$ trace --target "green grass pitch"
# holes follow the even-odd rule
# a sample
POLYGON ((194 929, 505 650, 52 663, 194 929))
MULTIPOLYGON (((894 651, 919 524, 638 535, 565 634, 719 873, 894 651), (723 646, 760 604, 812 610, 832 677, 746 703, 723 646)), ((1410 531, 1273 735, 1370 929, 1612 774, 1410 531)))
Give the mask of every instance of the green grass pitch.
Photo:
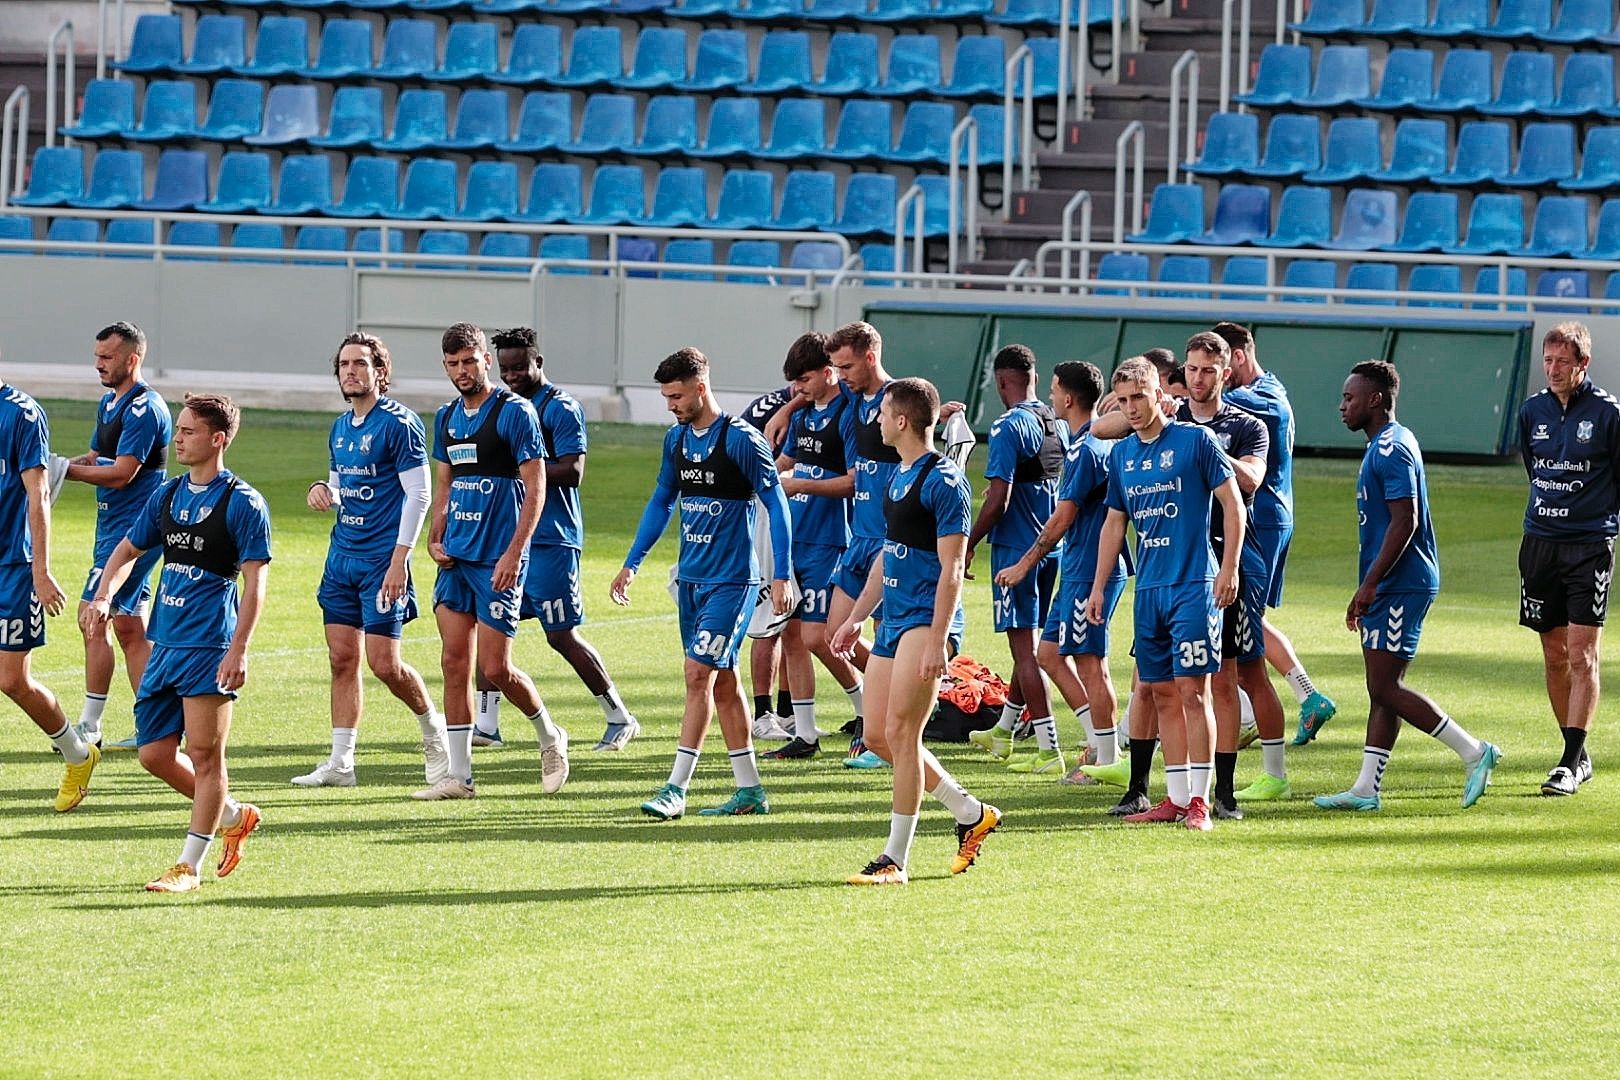
MULTIPOLYGON (((327 675, 315 591, 331 520, 303 509, 306 483, 324 474, 327 416, 250 412, 228 462, 270 499, 275 527, 268 610, 255 641, 229 754, 234 792, 261 805, 266 819, 236 876, 178 900, 144 894, 139 885, 172 863, 186 825, 186 805, 125 755, 109 753, 83 806, 60 817, 49 806, 61 769, 40 735, 8 702, 0 743, 0 1074, 7 1076, 839 1076, 870 1071, 906 1076, 1512 1076, 1556 1066, 1577 1076, 1614 1067, 1620 925, 1613 916, 1620 836, 1608 725, 1594 739, 1598 778, 1573 800, 1542 800, 1537 787, 1557 753, 1534 637, 1515 626, 1515 554, 1525 487, 1514 466, 1429 470, 1445 583, 1411 679, 1507 757, 1480 806, 1460 811, 1461 770, 1451 752, 1408 729, 1389 768, 1382 815, 1336 816, 1310 808, 1307 796, 1348 786, 1358 766, 1365 707, 1357 640, 1342 624, 1355 568, 1354 462, 1301 462, 1298 520, 1282 623, 1341 712, 1315 745, 1289 755, 1297 798, 1199 836, 1174 828, 1130 829, 1102 815, 1113 793, 1011 775, 963 746, 942 749, 947 766, 1008 816, 969 874, 948 878, 949 816, 926 805, 908 889, 858 890, 839 883, 882 848, 888 817, 888 775, 846 773, 836 758, 764 768, 775 811, 768 818, 647 823, 635 809, 666 777, 681 703, 679 642, 663 579, 673 542, 657 548, 627 611, 605 598, 656 468, 657 430, 594 427, 586 486, 588 636, 601 650, 645 733, 622 755, 590 755, 601 712, 528 623, 516 651, 578 747, 566 790, 543 798, 531 732, 507 709, 508 749, 477 752, 478 800, 424 805, 405 798, 422 780, 413 720, 369 677, 356 789, 303 791, 287 783, 328 752, 327 675)), ((53 571, 74 597, 88 568, 93 500, 75 484, 57 505, 53 571)), ((35 668, 76 716, 81 695, 81 642, 68 616, 54 620, 35 668)), ((968 585, 968 652, 1004 670, 1005 646, 990 634, 988 584, 968 585)), ((731 780, 714 732, 694 784, 696 806, 724 798, 731 780)), ((89 405, 51 405, 56 448, 72 453, 88 443, 89 405)), ((429 616, 407 629, 406 654, 438 692, 437 643, 429 616)), ((129 733, 130 689, 118 674, 105 727, 112 739, 129 733)), ((418 590, 431 592, 431 565, 418 550, 418 590)), ((1258 771, 1258 750, 1242 757, 1239 784, 1258 771)), ((1059 720, 1066 746, 1078 738, 1072 717, 1059 720)), ((1129 640, 1127 603, 1115 639, 1129 640)), ((1121 647, 1114 679, 1129 683, 1121 647)))

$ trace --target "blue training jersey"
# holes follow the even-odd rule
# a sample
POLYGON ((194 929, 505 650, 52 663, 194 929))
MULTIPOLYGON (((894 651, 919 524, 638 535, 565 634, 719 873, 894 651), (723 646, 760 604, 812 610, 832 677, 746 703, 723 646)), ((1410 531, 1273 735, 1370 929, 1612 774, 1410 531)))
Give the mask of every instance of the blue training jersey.
MULTIPOLYGON (((1097 552, 1101 529, 1107 514, 1107 502, 1109 455, 1116 441, 1099 439, 1089 433, 1089 425, 1069 440, 1059 487, 1058 499, 1073 503, 1078 510, 1064 537, 1060 557, 1060 574, 1065 583, 1093 583, 1096 575, 1097 552)), ((1126 560, 1121 552, 1109 579, 1122 579, 1126 574, 1126 560)))
POLYGON ((433 458, 451 466, 453 477, 448 495, 447 520, 442 543, 447 554, 454 559, 490 563, 499 559, 514 536, 526 488, 518 473, 518 465, 544 457, 538 420, 530 402, 502 387, 495 387, 474 415, 469 416, 459 398, 437 409, 433 458))
MULTIPOLYGON (((1208 422, 1200 421, 1192 414, 1190 404, 1185 401, 1177 411, 1176 420, 1205 427, 1215 436, 1229 460, 1253 457, 1265 460, 1268 455, 1268 433, 1263 423, 1255 416, 1224 403, 1208 422)), ((1258 492, 1243 493, 1240 484, 1239 491, 1243 502, 1245 521, 1244 544, 1240 556, 1241 571, 1245 578, 1264 579, 1268 572, 1265 554, 1255 533, 1254 508, 1258 492)), ((1218 559, 1224 551, 1224 512, 1218 504, 1211 504, 1211 540, 1218 559)))
MULTIPOLYGON (((584 411, 577 400, 554 384, 546 383, 531 400, 539 421, 546 460, 551 463, 568 456, 584 456, 588 450, 584 411)), ((548 487, 541 515, 531 541, 531 547, 549 546, 581 549, 583 544, 583 521, 579 488, 575 486, 548 487)))
POLYGON ((1398 561, 1377 584, 1376 593, 1437 592, 1440 586, 1440 572, 1421 451, 1413 433, 1392 420, 1370 440, 1364 455, 1357 486, 1357 500, 1360 551, 1358 580, 1364 580, 1382 545, 1391 522, 1388 501, 1416 499, 1414 534, 1398 561))
MULTIPOLYGON (((967 480, 959 467, 939 453, 925 454, 908 467, 896 466, 885 493, 886 505, 896 520, 888 524, 882 559, 882 622, 898 626, 928 625, 932 622, 942 567, 937 548, 938 537, 967 534, 970 528, 971 494, 967 480)), ((952 620, 951 628, 959 630, 965 618, 959 601, 952 620)))
POLYGON ((329 439, 330 467, 339 477, 339 506, 331 534, 331 547, 347 556, 369 560, 390 559, 397 544, 405 494, 399 476, 427 465, 425 430, 418 415, 394 399, 383 397, 357 422, 352 408, 334 420, 329 439))
POLYGON ((1615 536, 1620 529, 1620 402, 1587 379, 1572 394, 1567 409, 1549 389, 1528 397, 1521 407, 1519 418, 1519 449, 1530 483, 1530 493, 1524 520, 1525 533, 1549 540, 1594 541, 1615 536))
POLYGON ((881 540, 886 536, 882 503, 890 479, 898 464, 898 452, 882 444, 879 428, 879 412, 887 384, 869 397, 851 391, 847 384, 841 383, 842 392, 856 408, 856 450, 853 460, 856 471, 852 518, 852 533, 854 537, 881 540))
POLYGON ((1136 432, 1117 442, 1110 456, 1107 505, 1126 514, 1135 526, 1138 539, 1136 566, 1138 589, 1211 581, 1219 568, 1210 541, 1211 496, 1234 472, 1216 438, 1203 427, 1170 421, 1156 439, 1145 443, 1136 432))
POLYGON ((1255 494, 1253 514, 1255 522, 1259 527, 1282 527, 1292 525, 1294 520, 1292 473, 1295 433, 1294 415, 1285 388, 1275 374, 1266 372, 1248 386, 1225 391, 1222 400, 1257 417, 1265 425, 1269 439, 1266 474, 1262 484, 1255 494))
POLYGON ((1005 512, 987 536, 992 545, 1012 548, 1021 553, 1028 550, 1048 520, 1057 502, 1061 461, 1067 429, 1041 403, 1033 400, 1017 403, 991 424, 985 479, 1005 481, 1012 488, 1005 512))
POLYGON ((239 600, 236 578, 240 562, 270 560, 270 517, 263 496, 225 469, 206 485, 196 486, 183 474, 158 488, 132 522, 127 539, 138 549, 164 548, 164 560, 148 636, 154 643, 171 647, 196 648, 228 646, 236 630, 239 600), (227 497, 222 526, 214 514, 227 497))
POLYGON ((32 540, 28 526, 28 500, 21 476, 27 470, 44 466, 49 456, 49 426, 44 410, 27 394, 12 386, 0 384, 0 565, 28 564, 33 560, 32 540))
POLYGON ((132 480, 122 488, 97 487, 96 543, 121 539, 127 531, 130 523, 165 479, 167 447, 173 437, 173 422, 166 402, 156 391, 143 383, 137 383, 121 397, 110 391, 103 396, 97 410, 97 425, 89 444, 99 463, 110 464, 122 456, 134 457, 142 463, 132 480))
MULTIPOLYGON (((843 476, 856 467, 856 410, 852 398, 840 394, 824 405, 811 405, 793 413, 783 453, 794 461, 792 473, 795 478, 814 480, 835 479, 843 476)), ((794 544, 846 547, 850 540, 851 500, 846 498, 804 494, 789 497, 794 544)))

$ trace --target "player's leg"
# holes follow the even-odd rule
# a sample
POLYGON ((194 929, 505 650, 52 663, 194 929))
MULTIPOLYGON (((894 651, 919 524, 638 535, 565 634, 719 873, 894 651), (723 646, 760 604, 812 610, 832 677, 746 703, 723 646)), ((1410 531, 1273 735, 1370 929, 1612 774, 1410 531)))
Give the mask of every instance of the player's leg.
POLYGON ((1569 545, 1562 553, 1562 590, 1567 621, 1563 651, 1568 673, 1567 705, 1559 723, 1564 744, 1563 753, 1543 789, 1550 794, 1571 794, 1568 780, 1573 778, 1575 788, 1590 779, 1593 771, 1585 743, 1597 712, 1600 695, 1600 647, 1614 565, 1612 540, 1593 544, 1569 545))
MULTIPOLYGON (((84 631, 82 617, 88 603, 82 600, 79 606, 85 658, 84 703, 78 723, 82 735, 92 742, 101 742, 101 725, 114 672, 115 660, 111 637, 113 628, 105 623, 95 630, 84 631)), ((100 577, 100 568, 91 570, 91 583, 100 577)), ((93 593, 95 584, 87 584, 87 589, 93 593)))
POLYGON ((1285 756, 1286 752, 1285 721, 1281 703, 1267 674, 1265 659, 1261 658, 1237 663, 1237 680, 1240 688, 1247 693, 1253 709, 1262 750, 1263 771, 1260 777, 1235 794, 1239 801, 1270 801, 1291 798, 1292 789, 1287 777, 1285 756))
MULTIPOLYGON (((771 809, 759 776, 752 736, 758 728, 752 728, 738 665, 741 645, 758 590, 751 586, 716 586, 706 590, 697 622, 697 650, 713 668, 711 692, 714 713, 719 721, 735 783, 735 792, 723 804, 700 811, 704 816, 764 814, 771 809)), ((683 745, 699 746, 702 741, 687 744, 683 725, 683 745)), ((689 647, 689 660, 700 660, 689 647)))
POLYGON ((450 774, 445 717, 433 705, 425 680, 418 670, 403 660, 399 635, 392 633, 368 630, 363 638, 367 664, 371 671, 388 689, 393 696, 408 708, 417 722, 422 741, 425 779, 430 787, 450 774))
POLYGON ((456 568, 441 571, 435 591, 435 621, 441 641, 441 667, 449 774, 438 783, 413 794, 413 798, 428 800, 475 797, 476 792, 472 771, 473 699, 473 673, 476 653, 477 621, 460 590, 460 584, 451 577, 456 568))
POLYGON ((1073 657, 1061 655, 1057 641, 1043 639, 1037 643, 1036 660, 1043 673, 1057 690, 1067 707, 1073 711, 1081 725, 1082 742, 1070 776, 1078 778, 1080 765, 1096 763, 1096 735, 1092 725, 1089 701, 1073 657))
POLYGON ((1240 820, 1244 816, 1235 796, 1235 771, 1241 722, 1236 661, 1228 658, 1224 660, 1220 669, 1210 680, 1211 705, 1215 720, 1214 777, 1210 807, 1217 819, 1240 820))
MULTIPOLYGON (((1156 667, 1152 674, 1144 670, 1137 688, 1133 693, 1133 709, 1138 707, 1137 698, 1147 699, 1141 705, 1157 716, 1159 745, 1162 752, 1167 789, 1166 797, 1148 809, 1118 816, 1131 823, 1165 823, 1185 820, 1190 798, 1189 764, 1186 722, 1179 690, 1173 678, 1165 678, 1156 667)), ((1132 743, 1133 757, 1138 741, 1133 728, 1132 743)), ((1139 663, 1142 651, 1139 645, 1139 663)))
MULTIPOLYGON (((193 891, 197 886, 205 854, 219 828, 224 828, 224 843, 215 876, 228 876, 238 865, 246 839, 259 824, 260 814, 256 806, 236 802, 230 795, 225 755, 233 705, 231 696, 216 693, 180 697, 187 756, 192 767, 192 806, 188 830, 176 865, 147 886, 147 890, 169 892, 193 891)), ((192 662, 194 679, 206 677, 202 671, 211 650, 197 650, 192 662)))
POLYGON ((1036 654, 1037 628, 1021 626, 1007 630, 1006 636, 1013 661, 1013 676, 1021 691, 1020 696, 1030 710, 1037 745, 1034 753, 1010 762, 1008 770, 1018 772, 1064 774, 1064 765, 1058 743, 1050 692, 1036 654))
POLYGON ((352 787, 356 784, 355 753, 358 726, 363 706, 363 690, 360 665, 362 646, 361 627, 328 622, 324 627, 330 670, 331 751, 328 759, 319 764, 310 772, 292 778, 292 784, 307 787, 352 787))
POLYGON ((480 671, 531 723, 536 733, 540 749, 542 788, 547 795, 561 790, 569 775, 568 748, 568 732, 553 721, 533 680, 513 662, 512 648, 515 625, 503 622, 499 625, 480 619, 477 626, 476 643, 480 671))
MULTIPOLYGON (((1188 792, 1187 827, 1205 832, 1212 826, 1209 804, 1214 768, 1215 724, 1210 687, 1212 675, 1206 671, 1190 675, 1178 675, 1174 684, 1185 734, 1188 792)), ((1168 772, 1169 752, 1167 748, 1166 757, 1168 772)))
MULTIPOLYGON (((91 775, 100 760, 100 750, 92 743, 87 743, 77 729, 68 722, 54 694, 31 676, 31 650, 0 647, 0 691, 21 709, 50 740, 53 746, 62 754, 66 769, 54 805, 58 813, 71 810, 81 802, 87 792, 91 775)), ((45 643, 42 628, 37 635, 39 644, 45 643)))
POLYGON ((820 733, 816 719, 816 679, 813 655, 807 640, 806 624, 802 617, 795 617, 783 628, 781 638, 787 675, 786 684, 792 688, 792 739, 784 745, 766 752, 761 756, 767 760, 806 760, 820 755, 820 733))
POLYGON ((782 728, 780 718, 773 708, 779 657, 779 642, 776 636, 749 638, 749 678, 753 702, 752 725, 754 736, 761 739, 785 739, 787 734, 782 728))
MULTIPOLYGON (((864 585, 876 552, 881 549, 881 541, 856 538, 843 552, 830 579, 826 627, 840 627, 848 621, 864 585)), ((863 753, 862 735, 863 719, 866 714, 862 681, 859 677, 853 686, 840 681, 850 699, 854 714, 852 721, 839 730, 851 736, 850 752, 853 758, 863 753)), ((863 678, 870 656, 870 643, 863 639, 858 641, 850 661, 863 678)), ((825 635, 817 655, 826 663, 831 654, 830 641, 825 635)), ((874 618, 874 625, 881 622, 881 604, 874 618)))
POLYGON ((1469 773, 1465 789, 1463 806, 1471 806, 1483 793, 1501 753, 1494 745, 1477 739, 1446 713, 1429 697, 1405 684, 1404 676, 1411 657, 1386 651, 1366 650, 1369 698, 1409 724, 1438 740, 1456 753, 1469 773))

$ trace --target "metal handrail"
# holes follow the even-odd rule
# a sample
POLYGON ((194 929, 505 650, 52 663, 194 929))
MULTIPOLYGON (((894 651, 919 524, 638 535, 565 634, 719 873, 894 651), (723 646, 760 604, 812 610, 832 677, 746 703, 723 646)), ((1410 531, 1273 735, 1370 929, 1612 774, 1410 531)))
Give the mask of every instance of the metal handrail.
POLYGON ((1235 0, 1223 0, 1222 8, 1218 112, 1229 112, 1231 79, 1233 16, 1235 0))
MULTIPOLYGON (((107 19, 110 0, 98 0, 97 35, 97 54, 96 79, 106 78, 106 61, 109 54, 107 43, 107 19)), ((112 55, 114 60, 124 59, 122 53, 125 36, 125 0, 114 0, 117 23, 117 38, 113 46, 112 55)), ((115 71, 114 78, 121 78, 121 72, 115 71)))
MULTIPOLYGON (((1287 16, 1288 0, 1277 0, 1275 11, 1275 44, 1283 44, 1289 21, 1287 16)), ((1297 23, 1303 21, 1304 13, 1304 0, 1293 0, 1293 22, 1297 23)), ((1297 45, 1300 41, 1300 35, 1296 30, 1292 35, 1292 43, 1297 45)))
POLYGON ((1076 29, 1075 56, 1072 61, 1074 70, 1074 116, 1076 121, 1084 121, 1086 113, 1086 88, 1088 80, 1090 46, 1089 35, 1089 18, 1090 0, 1079 0, 1078 23, 1076 29))
MULTIPOLYGON (((1063 148, 1068 86, 1068 66, 1070 59, 1070 36, 1072 29, 1070 14, 1070 0, 1060 0, 1059 7, 1058 40, 1058 61, 1056 107, 1056 128, 1059 151, 1063 148)), ((1079 0, 1083 5, 1086 0, 1079 0)))
POLYGON ((1013 165, 1013 127, 1011 123, 1015 89, 1018 79, 1016 72, 1022 64, 1022 113, 1019 124, 1022 141, 1019 157, 1022 176, 1022 190, 1028 190, 1032 185, 1034 126, 1034 55, 1028 45, 1024 44, 1014 51, 1004 66, 1003 185, 1002 221, 1010 221, 1013 165))
POLYGON ((1004 291, 1010 292, 1014 291, 1019 280, 1026 277, 1033 264, 1028 257, 1018 260, 1008 273, 1004 291))
POLYGON ((31 92, 26 85, 18 85, 7 98, 0 124, 0 208, 8 207, 10 196, 23 194, 31 92), (8 180, 8 173, 14 174, 8 180))
MULTIPOLYGON (((1239 57, 1238 94, 1245 95, 1249 89, 1251 46, 1252 0, 1241 0, 1240 9, 1240 17, 1242 32, 1238 45, 1239 57)), ((1241 110, 1246 111, 1246 106, 1240 106, 1241 110)))
POLYGON ((1111 81, 1118 85, 1121 75, 1122 39, 1122 27, 1121 0, 1113 0, 1113 6, 1111 16, 1111 81))
POLYGON ((925 269, 924 232, 926 194, 921 186, 914 183, 901 197, 896 207, 894 235, 895 265, 901 268, 905 267, 906 257, 907 230, 906 221, 907 210, 911 210, 914 247, 912 259, 914 272, 921 274, 925 269))
MULTIPOLYGON (((1081 228, 1085 238, 1090 240, 1093 208, 1091 193, 1087 190, 1079 190, 1071 197, 1063 208, 1061 222, 1061 238, 1066 244, 1074 240, 1073 220, 1077 207, 1081 213, 1081 228)), ((1071 276, 1071 251, 1065 247, 1061 253, 1061 277, 1066 280, 1071 276)), ((1090 250, 1081 251, 1080 278, 1090 278, 1090 250)))
POLYGON ((73 124, 76 93, 75 58, 72 20, 63 20, 48 36, 46 44, 46 94, 44 139, 47 147, 54 146, 57 135, 57 62, 58 42, 66 36, 63 44, 64 64, 62 126, 70 128, 73 124))
POLYGON ((1127 142, 1134 144, 1134 175, 1133 234, 1141 232, 1143 225, 1143 211, 1145 160, 1145 127, 1142 121, 1132 120, 1116 139, 1115 157, 1114 226, 1114 241, 1116 245, 1123 243, 1124 237, 1125 175, 1125 152, 1127 142))
POLYGON ((1187 164, 1191 164, 1196 148, 1196 140, 1200 60, 1196 51, 1188 48, 1178 59, 1172 69, 1170 87, 1168 149, 1168 182, 1177 182, 1180 131, 1178 121, 1183 71, 1187 72, 1187 91, 1188 101, 1186 122, 1187 164))
POLYGON ((979 160, 978 141, 978 125, 975 117, 970 114, 965 116, 952 131, 949 146, 950 164, 948 178, 948 272, 955 273, 958 268, 959 240, 959 226, 964 224, 959 218, 965 216, 965 233, 966 245, 970 258, 976 258, 978 234, 979 160), (967 161, 966 199, 963 200, 960 157, 964 139, 966 143, 967 161))

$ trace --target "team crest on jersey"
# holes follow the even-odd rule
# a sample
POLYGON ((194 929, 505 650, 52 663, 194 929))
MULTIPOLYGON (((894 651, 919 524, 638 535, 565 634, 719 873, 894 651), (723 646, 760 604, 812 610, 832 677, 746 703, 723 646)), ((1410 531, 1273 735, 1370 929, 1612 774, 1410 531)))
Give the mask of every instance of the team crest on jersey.
POLYGON ((195 522, 199 524, 209 516, 213 508, 212 506, 203 506, 196 511, 195 522))
POLYGON ((447 455, 452 465, 469 465, 478 463, 477 443, 450 444, 447 449, 447 455))
POLYGON ((1159 454, 1159 468, 1166 470, 1173 468, 1174 452, 1170 449, 1166 449, 1159 454))
POLYGON ((372 446, 373 436, 370 432, 361 436, 359 445, 360 453, 365 454, 369 454, 372 446))
POLYGON ((1232 436, 1226 432, 1220 432, 1218 437, 1224 450, 1229 452, 1232 444, 1232 436))
POLYGON ((1593 434, 1594 423, 1589 420, 1583 420, 1578 423, 1576 437, 1577 441, 1581 443, 1587 443, 1591 441, 1593 434))

